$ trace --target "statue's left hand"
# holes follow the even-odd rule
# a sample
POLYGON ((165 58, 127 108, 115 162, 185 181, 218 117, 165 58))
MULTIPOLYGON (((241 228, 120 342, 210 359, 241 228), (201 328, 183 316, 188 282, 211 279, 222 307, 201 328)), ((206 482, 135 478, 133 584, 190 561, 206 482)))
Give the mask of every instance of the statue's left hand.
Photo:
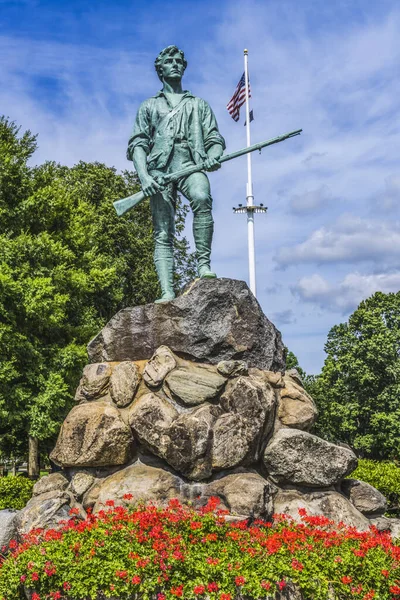
POLYGON ((208 157, 204 164, 204 169, 207 171, 213 171, 218 170, 221 166, 221 165, 220 161, 216 158, 214 158, 210 157, 209 159, 208 157))

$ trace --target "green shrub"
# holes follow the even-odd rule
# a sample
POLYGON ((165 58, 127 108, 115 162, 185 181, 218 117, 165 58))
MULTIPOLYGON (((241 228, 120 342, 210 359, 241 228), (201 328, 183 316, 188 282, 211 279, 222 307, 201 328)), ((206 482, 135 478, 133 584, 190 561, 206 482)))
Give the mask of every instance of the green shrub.
POLYGON ((32 495, 32 490, 34 483, 25 477, 17 476, 0 477, 0 510, 7 509, 22 509, 28 502, 32 495))
POLYGON ((400 467, 393 462, 385 461, 378 461, 361 459, 356 470, 349 477, 360 480, 370 484, 381 492, 388 500, 389 512, 398 514, 400 511, 400 467))
MULTIPOLYGON (((308 516, 303 508, 299 510, 302 522, 298 523, 283 515, 275 517, 273 523, 261 521, 234 523, 225 519, 226 511, 217 511, 218 498, 210 498, 208 505, 197 511, 172 499, 167 508, 158 508, 152 505, 114 507, 114 501, 107 501, 105 509, 94 515, 89 512, 85 521, 73 517, 80 511, 74 508, 70 512, 72 518, 59 530, 32 531, 19 546, 17 540, 10 540, 8 557, 0 560, 0 600, 24 599, 24 588, 30 592, 31 600, 104 600, 114 598, 125 600, 227 600, 282 599, 294 584, 302 593, 303 600, 372 600, 397 600, 400 595, 400 549, 388 534, 373 529, 363 532, 333 522, 322 516, 308 516)), ((132 494, 126 494, 124 501, 132 500, 132 494)))

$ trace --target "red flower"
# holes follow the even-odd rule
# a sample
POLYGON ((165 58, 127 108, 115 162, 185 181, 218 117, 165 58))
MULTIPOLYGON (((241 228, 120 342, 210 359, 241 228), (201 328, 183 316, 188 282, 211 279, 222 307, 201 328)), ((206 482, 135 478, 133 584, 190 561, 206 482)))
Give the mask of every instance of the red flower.
POLYGON ((71 587, 70 583, 66 581, 66 582, 63 583, 63 589, 66 590, 70 590, 71 588, 71 587))
POLYGON ((199 586, 195 586, 193 590, 193 593, 197 595, 201 595, 204 594, 205 590, 205 587, 201 585, 197 585, 199 586))
POLYGON ((235 577, 235 584, 238 586, 243 586, 245 584, 246 580, 243 576, 239 576, 235 577))
POLYGON ((389 576, 389 571, 385 570, 382 570, 381 573, 385 578, 388 578, 389 576))
POLYGON ((178 597, 182 597, 183 595, 183 585, 180 585, 175 588, 171 588, 170 592, 172 596, 173 595, 178 597))
POLYGON ((292 568, 296 570, 302 571, 304 569, 304 565, 302 563, 295 559, 293 559, 291 565, 292 563, 292 568))
POLYGON ((342 583, 347 585, 351 583, 353 581, 352 578, 353 577, 347 576, 343 576, 341 579, 342 583))
POLYGON ((280 580, 282 581, 277 582, 277 584, 279 588, 279 590, 283 590, 286 586, 286 584, 285 580, 280 580))
POLYGON ((271 583, 266 581, 262 581, 261 584, 260 584, 263 589, 268 590, 271 588, 271 583))
POLYGON ((128 576, 128 572, 123 570, 122 571, 118 570, 115 572, 115 576, 121 578, 126 578, 128 576))
POLYGON ((33 572, 31 576, 31 580, 33 581, 37 581, 39 580, 39 576, 37 572, 33 572))
POLYGON ((31 600, 41 600, 40 597, 40 595, 35 592, 34 592, 31 597, 31 600))
POLYGON ((158 593, 157 596, 157 600, 166 600, 166 598, 165 594, 158 593))
POLYGON ((106 506, 113 507, 115 506, 115 502, 112 500, 107 500, 105 504, 106 506))
POLYGON ((211 565, 217 565, 219 563, 219 559, 218 558, 214 558, 208 557, 207 559, 206 557, 206 562, 211 565))
POLYGON ((132 577, 131 583, 135 585, 136 585, 140 584, 141 580, 141 577, 137 575, 136 575, 132 577))
POLYGON ((50 597, 54 599, 55 600, 59 600, 61 598, 61 594, 60 591, 55 591, 57 592, 50 592, 50 597))
POLYGON ((15 539, 11 539, 13 540, 10 540, 9 544, 9 548, 12 549, 18 548, 17 547, 18 545, 16 540, 15 539))
POLYGON ((77 515, 79 514, 79 510, 76 506, 75 508, 71 508, 69 511, 69 515, 77 515))
POLYGON ((133 495, 131 493, 127 493, 123 495, 123 499, 128 501, 133 499, 133 495))
POLYGON ((24 583, 27 577, 27 575, 25 574, 21 576, 20 579, 21 582, 24 583))
POLYGON ((391 593, 395 595, 400 595, 400 587, 398 585, 394 585, 389 588, 390 593, 391 593))
POLYGON ((230 594, 222 593, 220 596, 220 600, 231 600, 231 596, 230 594))
POLYGON ((216 582, 212 582, 207 585, 207 590, 210 592, 217 592, 219 587, 217 583, 216 582))

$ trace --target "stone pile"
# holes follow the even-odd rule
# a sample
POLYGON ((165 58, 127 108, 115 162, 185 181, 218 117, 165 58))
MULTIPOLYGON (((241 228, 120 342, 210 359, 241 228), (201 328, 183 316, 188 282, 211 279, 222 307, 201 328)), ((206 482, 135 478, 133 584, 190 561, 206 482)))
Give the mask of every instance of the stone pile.
POLYGON ((132 494, 135 499, 163 504, 173 497, 200 506, 211 496, 218 496, 234 518, 270 518, 273 513, 285 513, 299 519, 298 509, 304 507, 309 514, 322 514, 365 530, 372 520, 382 528, 389 527, 383 516, 386 500, 378 491, 364 483, 344 478, 356 468, 357 458, 349 448, 331 444, 310 433, 318 413, 313 401, 306 392, 296 371, 285 371, 284 350, 280 334, 266 317, 244 282, 220 279, 196 281, 182 296, 171 302, 124 309, 113 318, 88 347, 90 363, 85 367, 75 398, 77 403, 65 420, 50 458, 63 469, 44 478, 35 485, 33 498, 18 516, 20 531, 39 526, 53 526, 75 507, 83 518, 89 506, 97 513, 109 499, 124 505, 124 495, 132 494))

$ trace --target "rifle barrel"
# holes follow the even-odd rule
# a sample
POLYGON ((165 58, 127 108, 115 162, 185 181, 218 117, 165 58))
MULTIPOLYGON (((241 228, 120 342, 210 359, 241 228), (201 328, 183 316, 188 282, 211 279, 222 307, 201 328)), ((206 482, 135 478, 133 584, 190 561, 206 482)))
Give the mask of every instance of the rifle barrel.
MULTIPOLYGON (((220 162, 223 163, 256 150, 262 150, 262 148, 272 145, 301 134, 302 129, 299 129, 266 141, 254 144, 253 145, 225 155, 220 158, 220 162)), ((113 204, 118 216, 122 215, 144 199, 145 195, 141 191, 126 198, 115 201, 113 204)), ((191 166, 171 174, 164 177, 164 181, 167 183, 175 181, 181 177, 189 176, 191 174, 203 170, 204 166, 202 165, 193 165, 191 166)))

